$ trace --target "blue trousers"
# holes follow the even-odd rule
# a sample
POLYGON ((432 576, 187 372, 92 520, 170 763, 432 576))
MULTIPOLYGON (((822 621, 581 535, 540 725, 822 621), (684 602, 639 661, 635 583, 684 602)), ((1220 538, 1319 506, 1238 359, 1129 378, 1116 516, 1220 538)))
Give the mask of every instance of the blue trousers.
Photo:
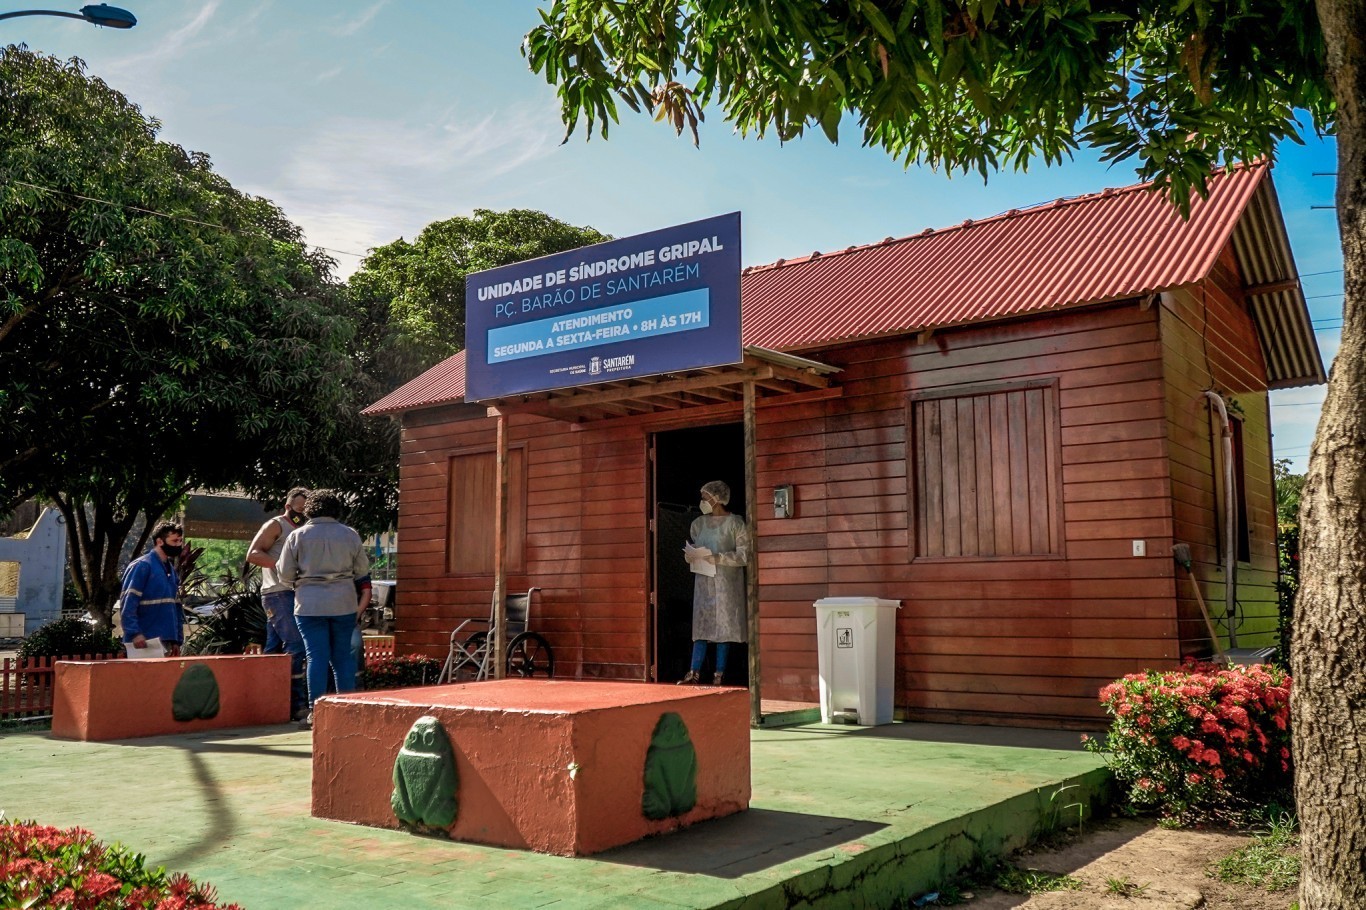
POLYGON ((306 649, 294 617, 294 591, 286 591, 262 594, 262 601, 267 617, 267 635, 264 653, 287 653, 291 659, 291 716, 297 716, 306 710, 309 703, 305 682, 305 669, 306 649))
MULTIPOLYGON (((704 640, 699 640, 694 642, 690 665, 693 672, 699 672, 705 659, 708 643, 704 640)), ((730 648, 730 642, 716 642, 716 651, 715 673, 719 675, 724 673, 730 648)))
POLYGON ((338 693, 354 691, 356 684, 356 660, 352 645, 352 634, 356 626, 356 615, 352 611, 342 615, 330 616, 296 616, 295 620, 303 639, 307 655, 307 675, 310 707, 320 697, 326 693, 330 669, 335 676, 338 693))

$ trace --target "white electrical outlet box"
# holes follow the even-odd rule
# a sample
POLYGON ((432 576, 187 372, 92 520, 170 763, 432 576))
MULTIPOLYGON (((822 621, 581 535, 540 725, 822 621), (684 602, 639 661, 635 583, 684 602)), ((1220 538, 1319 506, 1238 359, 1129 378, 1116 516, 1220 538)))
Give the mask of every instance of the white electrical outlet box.
POLYGON ((1132 555, 1135 557, 1142 557, 1146 556, 1146 540, 1132 540, 1132 555))

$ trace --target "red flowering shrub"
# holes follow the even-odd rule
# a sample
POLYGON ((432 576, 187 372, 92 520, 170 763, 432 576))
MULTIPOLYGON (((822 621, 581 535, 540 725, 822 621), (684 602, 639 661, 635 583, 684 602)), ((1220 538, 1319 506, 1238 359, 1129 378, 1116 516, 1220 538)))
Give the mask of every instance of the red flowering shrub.
POLYGON ((416 654, 386 657, 371 661, 358 673, 357 687, 362 690, 388 689, 429 685, 435 685, 441 672, 442 662, 434 658, 416 654))
POLYGON ((117 844, 106 847, 80 828, 61 829, 29 822, 0 822, 0 907, 41 907, 56 910, 122 910, 127 907, 148 910, 242 910, 236 904, 218 905, 212 886, 197 884, 182 874, 168 876, 164 869, 147 870, 144 857, 117 844))
POLYGON ((1130 801, 1139 808, 1158 808, 1166 814, 1180 814, 1190 809, 1207 810, 1266 799, 1288 786, 1290 767, 1289 709, 1291 680, 1283 671, 1269 665, 1223 667, 1189 662, 1181 671, 1133 673, 1101 689, 1100 700, 1113 721, 1104 740, 1087 740, 1087 748, 1105 754, 1107 765, 1128 788, 1130 801))

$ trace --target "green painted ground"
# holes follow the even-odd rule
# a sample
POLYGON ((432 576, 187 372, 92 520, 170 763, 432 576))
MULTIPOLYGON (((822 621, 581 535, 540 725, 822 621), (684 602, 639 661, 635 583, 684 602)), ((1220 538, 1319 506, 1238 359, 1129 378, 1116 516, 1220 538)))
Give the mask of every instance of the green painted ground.
POLYGON ((1075 821, 1080 808, 1108 785, 1097 758, 1078 749, 1078 734, 900 723, 880 728, 805 726, 752 733, 753 798, 751 811, 581 860, 469 845, 313 819, 309 816, 310 734, 271 728, 100 744, 73 743, 22 732, 0 736, 0 808, 8 818, 84 827, 106 841, 119 840, 157 863, 216 885, 222 897, 252 910, 361 907, 530 908, 877 907, 929 890, 968 861, 1012 848, 1040 830, 1075 821))

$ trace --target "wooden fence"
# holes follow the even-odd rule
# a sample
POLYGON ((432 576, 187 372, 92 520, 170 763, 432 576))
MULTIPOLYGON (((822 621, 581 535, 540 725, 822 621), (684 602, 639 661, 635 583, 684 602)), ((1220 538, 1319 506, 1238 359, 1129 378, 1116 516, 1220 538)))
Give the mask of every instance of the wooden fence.
POLYGON ((53 698, 54 663, 59 660, 74 661, 100 661, 125 658, 121 652, 107 654, 28 658, 5 658, 0 661, 0 720, 46 716, 52 714, 53 698))

